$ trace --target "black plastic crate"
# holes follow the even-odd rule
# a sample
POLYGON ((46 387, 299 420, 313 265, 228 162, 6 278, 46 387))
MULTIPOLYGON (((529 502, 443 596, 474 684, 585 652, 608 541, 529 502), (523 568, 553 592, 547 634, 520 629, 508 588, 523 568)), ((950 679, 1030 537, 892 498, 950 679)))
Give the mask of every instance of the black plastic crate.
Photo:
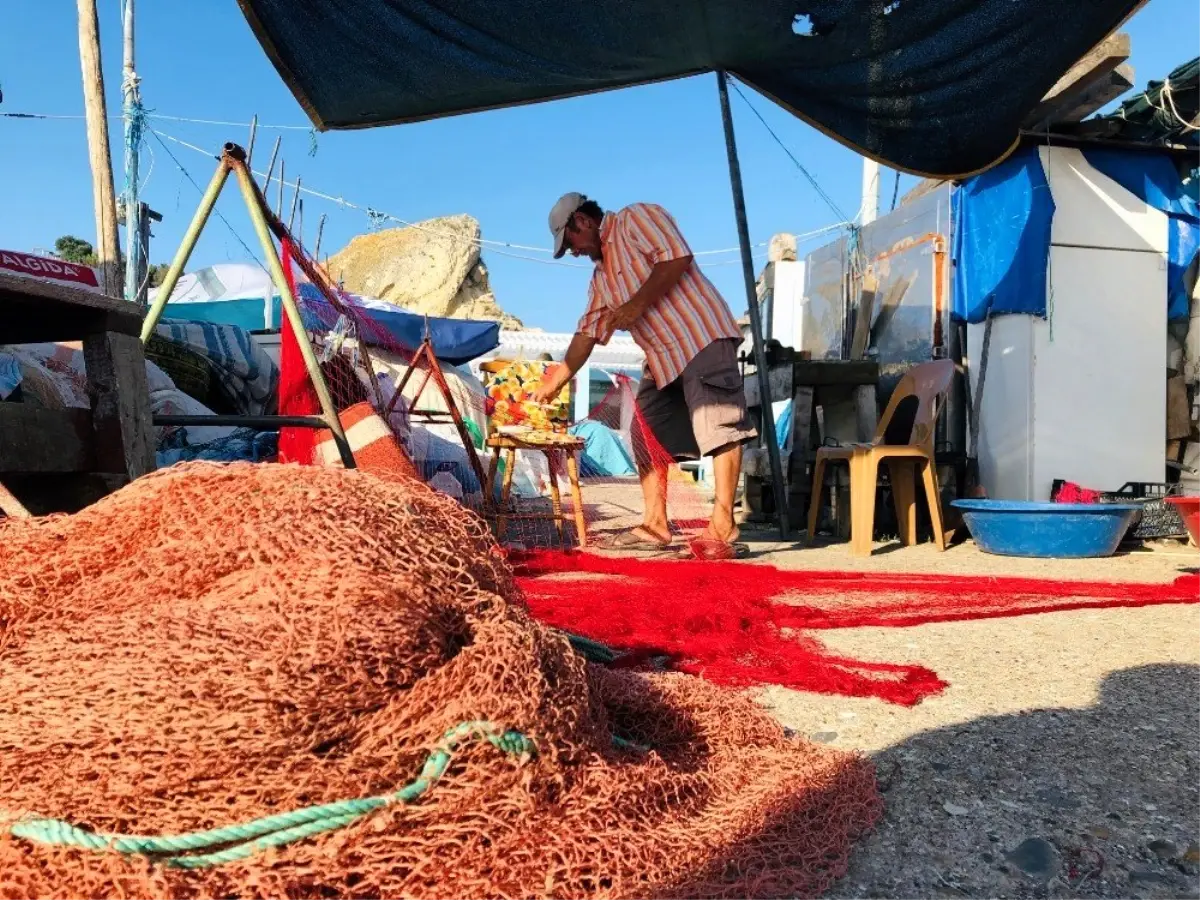
MULTIPOLYGON (((1126 537, 1139 540, 1149 540, 1161 538, 1186 536, 1187 532, 1182 517, 1174 506, 1165 502, 1165 498, 1179 493, 1179 486, 1175 484, 1143 482, 1127 482, 1119 490, 1102 492, 1100 502, 1115 503, 1138 503, 1143 507, 1139 517, 1132 525, 1126 537)), ((1052 485, 1051 496, 1056 498, 1065 481, 1057 478, 1052 485)))

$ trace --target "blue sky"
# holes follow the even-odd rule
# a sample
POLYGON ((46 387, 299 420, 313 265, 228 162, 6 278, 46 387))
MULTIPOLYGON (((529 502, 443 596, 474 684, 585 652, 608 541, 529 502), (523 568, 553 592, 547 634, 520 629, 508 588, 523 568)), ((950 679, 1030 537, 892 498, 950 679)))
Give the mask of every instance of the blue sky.
MULTIPOLYGON (((275 135, 282 134, 288 176, 326 193, 412 221, 468 212, 481 220, 484 239, 546 247, 546 213, 559 193, 580 189, 611 209, 635 201, 659 202, 673 212, 695 251, 734 247, 737 243, 715 83, 707 76, 562 101, 402 126, 319 135, 314 157, 306 130, 260 131, 256 159, 264 166, 275 135)), ((308 126, 307 119, 264 55, 232 0, 138 0, 138 66, 145 105, 157 114, 215 120, 308 126)), ((91 183, 82 120, 0 121, 0 248, 26 250, 52 247, 55 238, 68 232, 94 241, 91 183)), ((83 111, 75 13, 71 0, 0 0, 0 111, 80 116, 83 111)), ((753 242, 762 242, 778 231, 808 232, 838 220, 735 93, 732 98, 753 242)), ((500 305, 527 323, 550 330, 570 330, 582 307, 589 268, 515 259, 484 249, 500 305)), ((1200 9, 1194 0, 1151 0, 1128 24, 1139 86, 1197 54, 1200 9)), ((852 215, 860 205, 861 158, 751 92, 750 100, 841 209, 852 215)), ((143 197, 165 216, 155 228, 152 262, 170 261, 200 195, 152 136, 142 161, 143 197)), ((328 213, 323 247, 334 251, 370 226, 366 214, 310 197, 305 201, 305 232, 310 245, 320 213, 328 213)), ((120 113, 120 0, 99 0, 109 114, 120 113)), ((226 139, 246 143, 247 128, 158 120, 154 129, 215 152, 226 139)), ((190 267, 250 259, 236 237, 215 218, 196 249, 190 267)), ((706 257, 705 269, 738 312, 746 305, 736 253, 706 257)), ((243 241, 259 254, 237 192, 229 189, 219 207, 243 241)), ((199 184, 208 183, 214 162, 169 140, 166 145, 199 184)), ((120 192, 120 122, 113 122, 111 134, 120 192)), ((884 170, 881 207, 890 205, 894 175, 884 170)), ((517 251, 544 261, 548 255, 517 251)), ((905 176, 901 193, 914 181, 905 176)))

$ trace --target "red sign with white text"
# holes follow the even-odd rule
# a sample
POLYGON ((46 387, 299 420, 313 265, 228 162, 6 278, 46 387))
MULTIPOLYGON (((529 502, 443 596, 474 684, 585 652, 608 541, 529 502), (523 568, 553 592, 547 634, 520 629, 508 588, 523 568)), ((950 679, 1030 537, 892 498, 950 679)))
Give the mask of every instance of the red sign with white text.
POLYGON ((91 267, 50 258, 32 255, 15 251, 0 250, 0 270, 36 278, 67 282, 99 289, 99 284, 96 272, 91 267))

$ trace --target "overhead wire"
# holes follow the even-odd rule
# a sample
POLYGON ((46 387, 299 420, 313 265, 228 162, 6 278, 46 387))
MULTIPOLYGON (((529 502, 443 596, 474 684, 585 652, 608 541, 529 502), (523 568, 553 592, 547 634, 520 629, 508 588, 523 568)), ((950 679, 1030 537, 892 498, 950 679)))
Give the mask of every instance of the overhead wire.
MULTIPOLYGON (((416 230, 449 240, 472 243, 499 255, 531 262, 568 268, 591 268, 588 264, 532 257, 514 251, 548 254, 552 252, 549 248, 493 239, 471 238, 433 228, 372 207, 365 207, 334 195, 301 185, 296 181, 284 181, 284 185, 308 195, 370 216, 374 219, 382 218, 416 230)), ((839 230, 852 223, 811 174, 794 156, 765 121, 735 82, 734 88, 797 167, 841 221, 795 237, 799 240, 839 230)), ((147 127, 183 174, 199 189, 199 185, 164 143, 165 139, 211 158, 219 158, 210 151, 160 130, 147 127)), ((229 127, 249 127, 249 123, 178 116, 147 112, 143 115, 148 120, 171 121, 229 127)), ((10 112, 2 112, 0 118, 36 120, 85 120, 85 115, 10 112)), ((741 251, 740 245, 695 252, 694 256, 714 256, 741 251)), ((311 126, 258 124, 260 129, 311 131, 311 126)), ((218 214, 243 246, 254 255, 225 219, 218 214)), ((751 246, 756 249, 767 247, 769 242, 763 241, 751 246)), ((707 265, 737 264, 737 259, 726 263, 712 262, 707 265)), ((124 116, 110 115, 111 120, 122 121, 124 116)), ((267 173, 254 171, 255 175, 265 178, 267 173)), ((149 171, 142 184, 149 180, 149 171)))
POLYGON ((731 80, 730 84, 775 141, 810 184, 818 195, 830 208, 839 219, 845 222, 848 218, 832 198, 821 186, 817 180, 784 143, 741 89, 737 82, 731 80))
MULTIPOLYGON (((269 272, 264 264, 237 232, 225 216, 217 209, 212 210, 224 224, 245 251, 264 272, 269 272)), ((196 189, 201 194, 205 191, 178 159, 154 129, 148 129, 149 133, 155 137, 180 171, 196 189)))
MULTIPOLYGON (((369 216, 373 220, 386 219, 416 230, 449 240, 473 243, 499 255, 539 263, 574 268, 592 268, 589 264, 570 263, 558 260, 532 257, 510 251, 516 250, 543 253, 552 253, 548 248, 503 241, 480 238, 467 238, 461 235, 444 231, 402 218, 372 206, 363 206, 352 202, 341 196, 336 196, 294 181, 283 181, 284 186, 291 189, 298 189, 301 193, 336 204, 343 208, 357 211, 369 216)), ((163 132, 155 131, 157 135, 210 158, 217 158, 211 151, 163 132)), ((796 237, 800 239, 835 231, 844 227, 849 223, 842 221, 796 237)), ((692 256, 708 256, 741 251, 739 246, 711 250, 695 251, 692 256)), ((268 174, 254 169, 253 174, 265 179, 268 174)), ((765 248, 769 242, 760 242, 753 247, 765 248)))

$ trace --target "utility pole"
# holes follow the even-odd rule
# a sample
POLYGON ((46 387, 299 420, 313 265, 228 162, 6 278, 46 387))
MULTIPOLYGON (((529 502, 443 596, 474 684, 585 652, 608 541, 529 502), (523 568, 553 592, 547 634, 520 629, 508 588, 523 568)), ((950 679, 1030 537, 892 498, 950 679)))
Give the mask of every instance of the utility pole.
POLYGON ((880 184, 880 164, 874 160, 864 157, 863 161, 862 184, 862 207, 860 224, 866 225, 875 220, 878 216, 880 184))
POLYGON ((146 264, 145 255, 146 249, 142 243, 141 213, 142 205, 139 201, 139 149, 142 124, 137 112, 140 105, 139 79, 135 71, 134 0, 124 0, 123 39, 123 67, 122 90, 125 146, 124 151, 125 190, 123 198, 126 227, 126 262, 124 296, 129 302, 136 302, 146 264))
POLYGON ((104 292, 113 297, 121 292, 120 257, 115 196, 110 155, 96 0, 77 0, 80 53, 90 165, 93 183, 94 207, 97 230, 97 252, 104 292))

